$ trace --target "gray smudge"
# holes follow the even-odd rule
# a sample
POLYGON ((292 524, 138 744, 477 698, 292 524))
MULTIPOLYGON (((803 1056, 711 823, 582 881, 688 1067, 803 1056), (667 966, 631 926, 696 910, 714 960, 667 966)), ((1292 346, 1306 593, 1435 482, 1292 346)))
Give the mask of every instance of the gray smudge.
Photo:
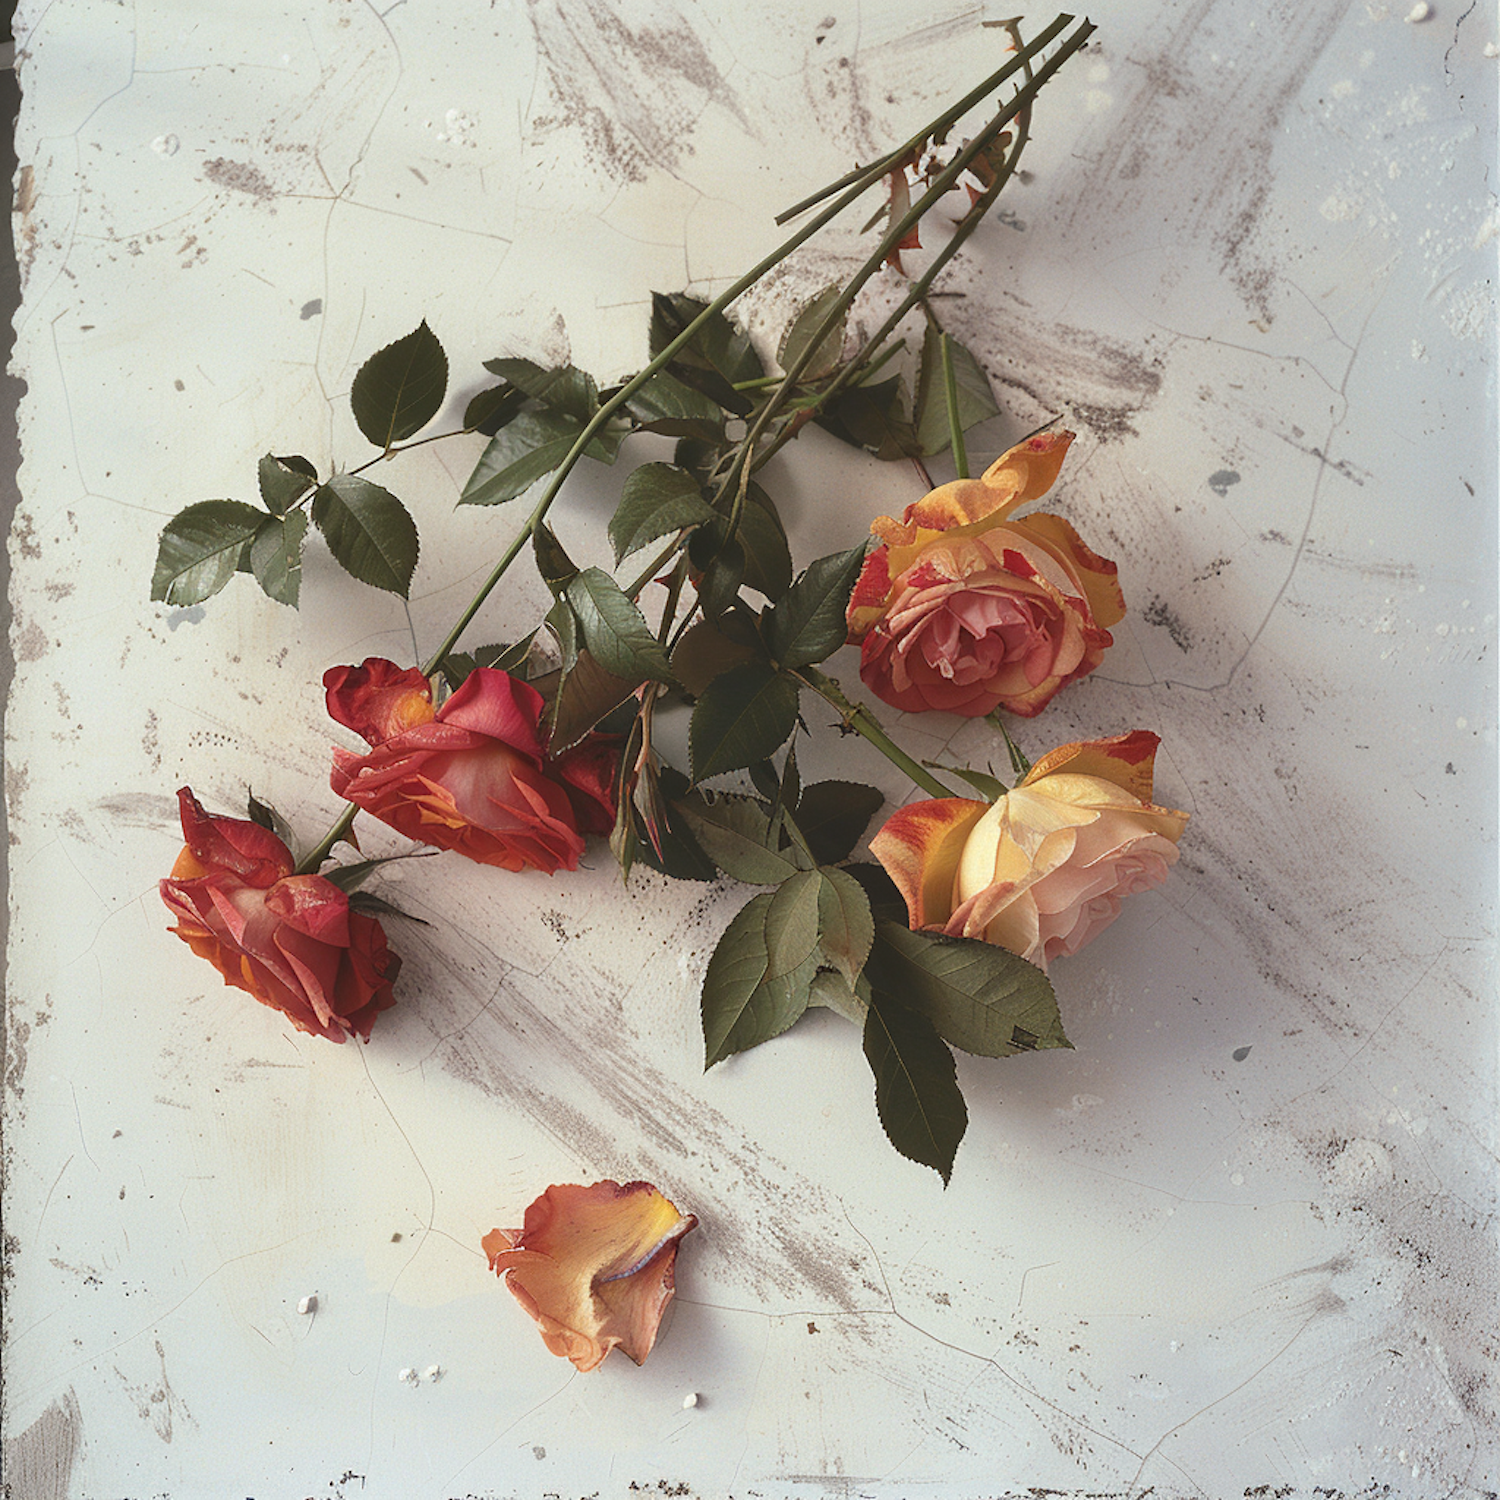
POLYGON ((1207 483, 1211 490, 1221 497, 1226 495, 1230 487, 1241 482, 1241 476, 1238 472, 1227 469, 1222 469, 1209 476, 1207 483))
POLYGON ((9 1494, 29 1500, 70 1500, 72 1471, 81 1441, 81 1413, 75 1393, 70 1386, 60 1401, 55 1401, 26 1429, 4 1443, 4 1474, 9 1494))

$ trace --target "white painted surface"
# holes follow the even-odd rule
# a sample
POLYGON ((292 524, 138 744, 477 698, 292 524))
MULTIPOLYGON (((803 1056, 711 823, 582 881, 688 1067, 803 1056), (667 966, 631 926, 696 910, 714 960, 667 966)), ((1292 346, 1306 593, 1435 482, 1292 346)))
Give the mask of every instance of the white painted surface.
MULTIPOLYGON (((949 1190, 885 1146, 855 1033, 828 1015, 702 1077, 695 984, 739 893, 616 876, 601 848, 575 876, 512 878, 445 860, 404 875, 398 899, 439 926, 399 932, 402 1001, 366 1047, 325 1045, 226 988, 170 936, 154 887, 178 849, 172 793, 187 780, 216 811, 241 807, 247 782, 312 831, 333 816, 318 678, 329 664, 432 646, 517 518, 451 509, 473 453, 424 448, 388 479, 418 510, 425 545, 410 614, 310 559, 299 617, 239 582, 200 610, 146 602, 157 528, 193 499, 252 495, 254 460, 268 449, 350 464, 366 457, 343 398, 361 359, 426 316, 454 361, 453 414, 497 353, 572 358, 607 379, 640 365, 650 289, 717 290, 774 242, 773 213, 902 134, 994 64, 978 8, 698 4, 218 5, 25 4, 21 10, 24 504, 13 534, 16 679, 8 723, 12 898, 6 1099, 9 1476, 61 1497, 593 1495, 968 1495, 997 1493, 1467 1495, 1495 1486, 1495 375, 1494 15, 1479 6, 1302 5, 1102 3, 1097 46, 1043 96, 1025 184, 954 276, 953 326, 985 358, 1008 416, 970 449, 991 453, 1058 410, 1080 429, 1059 505, 1120 568, 1131 611, 1105 667, 1028 727, 1028 747, 1142 725, 1164 735, 1159 791, 1194 816, 1173 880, 1056 975, 1075 1052, 960 1065, 973 1119, 949 1190), (487 1273, 477 1242, 551 1181, 646 1176, 703 1221, 679 1259, 679 1297, 652 1361, 575 1378, 487 1273)), ((811 442, 773 478, 806 558, 917 493, 911 476, 811 442)), ((862 254, 850 230, 752 304, 761 331, 862 254)), ((982 729, 946 721, 905 725, 909 743, 986 759, 982 729)), ((561 526, 597 534, 617 471, 580 484, 561 526)), ((488 606, 483 635, 530 626, 540 587, 488 606)))

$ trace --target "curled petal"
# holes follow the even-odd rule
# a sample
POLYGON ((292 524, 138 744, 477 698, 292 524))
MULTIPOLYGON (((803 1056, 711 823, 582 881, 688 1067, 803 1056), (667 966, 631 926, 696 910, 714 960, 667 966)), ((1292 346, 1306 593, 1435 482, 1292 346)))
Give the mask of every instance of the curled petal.
POLYGON ((662 1313, 673 1294, 675 1260, 679 1243, 698 1223, 694 1214, 683 1214, 649 1183, 604 1181, 587 1187, 572 1184, 551 1186, 527 1208, 522 1230, 493 1229, 481 1240, 491 1266, 538 1325, 549 1351, 569 1359, 581 1372, 595 1368, 613 1347, 620 1347, 637 1365, 643 1362, 653 1345, 662 1313))
POLYGON ((1153 797, 1154 757, 1160 743, 1160 737, 1150 731, 1136 730, 1116 737, 1082 742, 1072 742, 1056 748, 1035 762, 1022 785, 1029 786, 1061 772, 1098 778, 1113 783, 1141 802, 1149 804, 1153 797))
POLYGON ((417 668, 403 669, 384 658, 367 658, 358 668, 346 665, 330 668, 323 677, 327 710, 331 717, 376 746, 397 734, 434 718, 430 683, 417 668))
POLYGON ((900 890, 908 906, 909 924, 914 930, 945 923, 952 913, 954 884, 968 834, 989 809, 984 802, 953 798, 917 802, 897 810, 870 842, 870 848, 900 890))

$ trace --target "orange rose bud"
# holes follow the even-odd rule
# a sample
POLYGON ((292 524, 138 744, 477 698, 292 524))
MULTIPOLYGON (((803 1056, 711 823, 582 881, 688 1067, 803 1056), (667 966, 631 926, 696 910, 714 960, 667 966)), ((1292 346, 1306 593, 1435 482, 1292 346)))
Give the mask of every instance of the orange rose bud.
POLYGON ((335 666, 324 675, 329 715, 365 738, 372 748, 363 755, 335 748, 332 789, 410 838, 512 871, 574 869, 584 848, 583 833, 608 831, 614 824, 613 775, 619 753, 603 738, 588 740, 554 762, 546 760, 540 727, 543 699, 530 685, 497 669, 478 668, 434 711, 430 685, 421 672, 372 657, 359 667, 335 666))
POLYGON ((942 486, 907 508, 902 520, 878 517, 870 529, 883 543, 869 555, 847 610, 851 641, 861 642, 861 677, 877 696, 905 712, 936 709, 978 718, 1000 707, 1029 718, 1039 712, 1059 689, 1096 669, 1113 640, 1108 631, 1125 613, 1114 564, 1090 551, 1067 521, 1046 512, 1011 520, 1012 512, 1044 495, 1054 482, 1074 434, 1046 432, 1030 438, 1005 453, 977 479, 958 480, 942 486))
POLYGON ((891 817, 869 846, 906 898, 911 926, 985 941, 1012 952, 1045 969, 1050 959, 1075 953, 1118 917, 1123 897, 1161 885, 1175 860, 1188 815, 1151 803, 1156 734, 1136 731, 1110 739, 1064 745, 1041 759, 1019 785, 992 804, 958 798, 912 803, 891 817))
POLYGON ((185 846, 169 877, 160 882, 161 897, 178 921, 172 930, 222 974, 226 982, 285 1014, 298 1029, 342 1043, 350 1034, 368 1040, 375 1016, 395 1003, 392 987, 400 969, 400 958, 388 949, 381 924, 367 914, 351 911, 346 893, 321 875, 294 875, 295 863, 285 844, 270 831, 250 821, 208 815, 187 787, 178 792, 185 846))
POLYGON ((571 1184, 550 1186, 526 1211, 523 1230, 492 1229, 481 1241, 490 1263, 540 1329, 547 1348, 585 1372, 593 1369, 617 1346, 639 1366, 653 1347, 662 1313, 675 1291, 675 1258, 680 1240, 698 1224, 694 1214, 684 1215, 652 1185, 638 1181, 622 1185, 608 1179, 587 1187, 571 1184))

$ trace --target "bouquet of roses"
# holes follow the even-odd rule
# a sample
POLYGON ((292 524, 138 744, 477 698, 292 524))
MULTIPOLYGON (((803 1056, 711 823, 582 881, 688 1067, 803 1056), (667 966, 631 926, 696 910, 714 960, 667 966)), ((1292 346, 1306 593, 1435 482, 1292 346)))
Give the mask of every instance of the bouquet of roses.
MULTIPOLYGON (((334 749, 330 783, 344 814, 303 853, 279 813, 252 798, 248 821, 206 813, 186 787, 180 793, 185 848, 161 889, 179 936, 235 985, 327 1039, 363 1038, 398 995, 399 968, 380 921, 395 909, 363 888, 382 860, 333 860, 361 811, 422 844, 530 879, 575 870, 589 837, 606 838, 625 878, 638 863, 684 880, 731 879, 757 889, 728 924, 708 964, 700 999, 707 1066, 785 1032, 811 1006, 829 1007, 860 1025, 882 1125, 899 1152, 948 1176, 967 1121, 951 1049, 995 1057, 1067 1044, 1046 966, 1097 936, 1129 896, 1164 880, 1187 818, 1153 802, 1154 733, 1134 728, 1025 759, 1001 715, 1029 719, 1100 664, 1126 608, 1115 570, 1060 516, 1034 508, 1059 480, 1073 434, 1053 425, 1029 436, 970 478, 964 432, 997 412, 980 362, 943 329, 931 288, 1018 169, 1037 92, 1093 30, 1062 16, 1028 44, 1015 34, 1004 65, 899 147, 787 211, 809 219, 779 248, 715 299, 654 295, 646 366, 607 388, 581 369, 496 357, 456 432, 419 437, 447 395, 448 358, 426 323, 367 359, 350 388, 352 412, 375 456, 326 475, 300 455, 260 459, 257 504, 220 498, 186 507, 163 530, 151 596, 174 606, 199 603, 247 572, 273 601, 296 606, 310 527, 354 579, 406 597, 417 561, 418 529, 405 503, 366 473, 415 442, 482 443, 460 505, 533 504, 472 601, 424 663, 335 664, 324 677, 328 714, 365 746, 334 749), (880 458, 925 464, 946 452, 956 474, 843 550, 795 567, 774 497, 756 476, 809 422, 880 458), (878 240, 856 275, 814 297, 786 328, 772 360, 728 314, 736 298, 870 191, 882 193, 878 240), (920 764, 822 666, 852 642, 865 688, 899 712, 954 714, 989 721, 1017 779, 1010 788, 989 770, 920 764), (614 463, 641 432, 675 438, 672 460, 636 463, 608 526, 611 558, 572 558, 547 523, 549 509, 579 462, 614 463), (878 863, 853 859, 883 796, 853 781, 802 781, 797 752, 821 698, 840 731, 864 735, 927 796, 890 814, 867 845, 878 863), (551 594, 546 616, 507 642, 460 646, 476 613, 525 551, 551 594), (867 283, 889 266, 902 289, 873 334, 850 314, 867 283), (671 702, 691 707, 686 765, 664 756, 656 719, 671 702), (940 239, 923 272, 908 278, 903 260, 926 236, 940 239)), ((615 1342, 643 1358, 670 1287, 676 1244, 693 1223, 643 1184, 599 1184, 580 1199, 537 1200, 522 1231, 494 1231, 485 1248, 556 1347, 587 1369, 615 1342), (573 1224, 596 1250, 616 1199, 646 1217, 610 1251, 582 1255, 592 1312, 563 1314, 528 1281, 529 1249, 573 1224), (612 1317, 599 1289, 652 1266, 645 1310, 612 1317)), ((574 1251, 554 1247, 539 1258, 562 1265, 574 1251)))

